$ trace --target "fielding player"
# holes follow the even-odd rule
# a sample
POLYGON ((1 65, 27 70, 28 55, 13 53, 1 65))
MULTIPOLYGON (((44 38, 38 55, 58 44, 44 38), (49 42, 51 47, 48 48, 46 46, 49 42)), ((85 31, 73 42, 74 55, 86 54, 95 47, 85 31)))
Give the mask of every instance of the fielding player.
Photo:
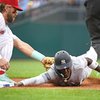
POLYGON ((35 50, 28 44, 19 39, 18 37, 14 35, 8 26, 8 23, 12 23, 15 19, 18 13, 16 12, 21 11, 23 10, 19 7, 18 2, 18 0, 0 0, 0 87, 10 86, 14 86, 14 81, 13 81, 6 76, 6 70, 8 70, 10 66, 9 62, 11 58, 13 49, 13 47, 15 47, 25 54, 26 55, 32 58, 34 58, 40 61, 44 64, 45 64, 45 62, 50 60, 51 59, 50 57, 46 57, 37 51, 35 50))

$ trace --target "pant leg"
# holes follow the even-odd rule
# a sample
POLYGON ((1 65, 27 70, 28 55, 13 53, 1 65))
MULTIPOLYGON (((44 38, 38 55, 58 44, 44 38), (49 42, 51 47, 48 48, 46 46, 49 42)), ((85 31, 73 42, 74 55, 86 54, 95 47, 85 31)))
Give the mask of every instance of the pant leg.
POLYGON ((85 7, 86 7, 86 11, 87 17, 86 15, 87 18, 91 17, 100 18, 100 0, 86 0, 85 7))
POLYGON ((8 42, 7 44, 3 46, 0 50, 0 54, 1 56, 9 61, 10 61, 10 60, 12 56, 13 47, 13 43, 8 42))
POLYGON ((86 14, 87 12, 86 18, 86 22, 87 28, 89 32, 91 38, 92 44, 92 45, 96 51, 99 57, 100 57, 100 0, 87 0, 86 5, 85 3, 86 7, 86 14))

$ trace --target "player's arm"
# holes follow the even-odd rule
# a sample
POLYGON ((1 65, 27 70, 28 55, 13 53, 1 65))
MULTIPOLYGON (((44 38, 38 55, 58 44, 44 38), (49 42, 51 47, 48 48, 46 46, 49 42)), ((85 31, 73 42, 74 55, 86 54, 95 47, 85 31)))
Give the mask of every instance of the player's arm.
POLYGON ((41 76, 43 75, 40 75, 38 76, 26 79, 23 80, 17 83, 16 86, 20 86, 33 85, 37 85, 45 83, 45 81, 44 77, 41 76))
POLYGON ((55 70, 54 69, 54 65, 51 65, 51 68, 47 71, 35 77, 30 78, 26 79, 23 80, 15 84, 16 86, 20 86, 31 85, 37 85, 50 82, 51 80, 55 80, 56 78, 55 70))
POLYGON ((94 69, 99 72, 100 72, 100 65, 99 65, 94 69))
POLYGON ((50 66, 51 65, 55 62, 54 61, 53 57, 45 57, 44 55, 37 51, 33 49, 30 45, 23 41, 18 38, 19 37, 13 36, 14 38, 14 46, 26 55, 39 61, 41 61, 45 68, 48 69, 49 68, 48 65, 50 66))
POLYGON ((14 46, 26 55, 37 60, 42 61, 42 60, 45 56, 32 48, 29 44, 23 41, 18 38, 14 39, 14 46))
POLYGON ((33 85, 38 85, 49 82, 48 78, 47 77, 45 72, 37 76, 30 78, 25 79, 15 84, 16 86, 20 86, 33 85))
POLYGON ((86 58, 87 62, 87 66, 88 66, 92 69, 96 70, 96 71, 100 72, 100 66, 97 62, 93 62, 93 60, 89 58, 86 58))

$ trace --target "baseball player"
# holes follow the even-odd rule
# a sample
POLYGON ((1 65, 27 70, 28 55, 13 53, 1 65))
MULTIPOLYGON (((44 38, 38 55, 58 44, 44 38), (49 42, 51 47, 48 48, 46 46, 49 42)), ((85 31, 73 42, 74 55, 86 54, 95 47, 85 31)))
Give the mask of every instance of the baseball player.
POLYGON ((28 44, 21 40, 16 36, 14 35, 8 26, 8 23, 12 23, 15 19, 17 15, 18 10, 19 11, 23 11, 22 10, 19 6, 18 4, 18 0, 0 0, 0 87, 10 86, 14 86, 14 84, 15 82, 8 78, 6 74, 6 72, 9 68, 10 66, 9 62, 11 58, 13 49, 13 47, 15 47, 25 54, 26 55, 30 57, 40 61, 44 64, 47 62, 48 62, 52 59, 50 57, 46 57, 42 54, 35 50, 28 44))
POLYGON ((93 69, 99 72, 100 72, 100 67, 98 63, 96 62, 97 58, 97 55, 93 47, 90 47, 90 50, 86 52, 86 53, 82 55, 77 57, 69 55, 69 53, 63 50, 59 51, 56 53, 54 58, 55 60, 54 64, 52 64, 50 69, 46 72, 43 73, 38 76, 26 79, 23 80, 17 83, 16 86, 33 85, 37 85, 42 84, 47 82, 51 82, 55 84, 55 85, 62 86, 77 86, 81 85, 84 80, 90 75, 93 69))

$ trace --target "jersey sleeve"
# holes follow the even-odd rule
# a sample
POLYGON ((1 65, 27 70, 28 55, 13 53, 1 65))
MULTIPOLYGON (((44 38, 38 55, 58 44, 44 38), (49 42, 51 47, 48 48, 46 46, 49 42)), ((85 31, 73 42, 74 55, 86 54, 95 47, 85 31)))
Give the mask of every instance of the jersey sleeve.
POLYGON ((21 82, 25 85, 37 85, 45 83, 45 79, 41 76, 43 75, 38 75, 38 76, 26 79, 22 80, 21 82))
POLYGON ((88 62, 87 61, 85 57, 84 56, 81 56, 77 57, 75 62, 74 63, 75 69, 78 69, 87 67, 87 66, 92 69, 95 69, 98 65, 99 64, 95 61, 93 61, 91 65, 88 66, 88 62))
POLYGON ((80 56, 76 57, 75 57, 71 60, 73 60, 73 68, 76 69, 82 69, 86 67, 87 67, 87 62, 85 58, 86 57, 80 56))
POLYGON ((0 12, 0 33, 3 33, 5 30, 5 21, 2 14, 0 12))
POLYGON ((55 75, 54 74, 54 69, 52 68, 51 67, 48 71, 41 74, 35 77, 30 78, 22 80, 21 82, 25 85, 37 85, 49 82, 50 80, 54 79, 55 75))
POLYGON ((51 67, 48 71, 41 75, 44 77, 44 78, 46 82, 53 80, 56 78, 56 73, 54 69, 54 65, 55 64, 51 65, 51 67))
POLYGON ((18 39, 18 37, 16 35, 12 34, 13 39, 18 39))

